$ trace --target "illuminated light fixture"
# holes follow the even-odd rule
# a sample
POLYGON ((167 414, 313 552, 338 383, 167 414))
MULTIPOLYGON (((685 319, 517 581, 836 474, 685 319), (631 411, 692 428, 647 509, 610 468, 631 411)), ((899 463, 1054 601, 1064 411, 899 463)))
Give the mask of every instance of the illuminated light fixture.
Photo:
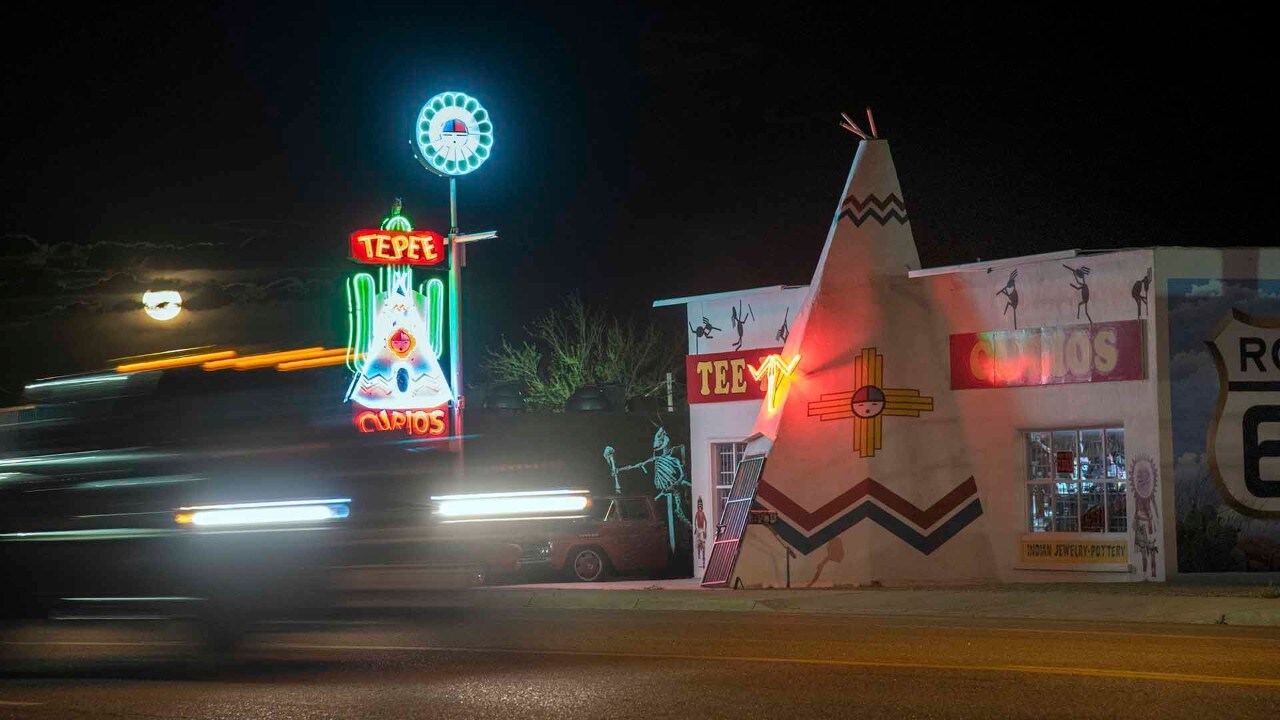
POLYGON ((323 355, 315 358, 289 361, 280 363, 275 366, 278 371, 291 371, 344 364, 347 360, 347 352, 344 348, 333 351, 328 351, 323 355))
POLYGON ((176 317, 182 309, 182 298, 179 292, 174 290, 167 290, 163 291, 145 291, 142 300, 144 310, 149 317, 159 321, 167 321, 176 317))
POLYGON ((240 356, 204 363, 203 368, 208 371, 228 369, 244 370, 271 366, 291 362, 317 359, 338 358, 337 362, 342 362, 347 349, 326 349, 322 347, 309 347, 300 349, 240 356))
POLYGON ((119 365, 115 369, 117 373, 128 373, 200 365, 213 361, 217 361, 235 357, 237 353, 233 351, 219 351, 178 357, 119 365))
POLYGON ((346 518, 349 514, 349 498, 332 498, 319 500, 285 501, 182 507, 173 519, 177 524, 204 527, 285 524, 304 522, 315 522, 346 518))
POLYGON ((488 113, 475 98, 459 92, 443 92, 428 100, 419 111, 417 130, 414 137, 414 147, 420 162, 430 171, 442 176, 453 177, 465 175, 479 168, 491 154, 494 138, 492 121, 488 113))
POLYGON ((237 370, 244 370, 275 365, 282 362, 315 358, 326 351, 321 347, 313 347, 289 351, 284 351, 248 356, 237 359, 233 366, 237 370))
POLYGON ((754 380, 759 381, 767 376, 766 403, 770 412, 775 412, 780 405, 785 395, 787 387, 800 359, 800 355, 795 355, 789 362, 783 360, 780 354, 771 354, 764 359, 759 368, 748 365, 748 369, 754 380))
POLYGON ((129 374, 98 374, 94 375, 45 380, 40 380, 25 386, 26 391, 35 391, 53 388, 64 388, 92 386, 123 381, 129 378, 129 374))
POLYGON ((558 518, 583 517, 591 502, 587 490, 553 490, 520 492, 435 496, 430 499, 440 505, 436 513, 445 518, 500 519, 504 515, 509 519, 519 519, 519 517, 553 515, 558 518))

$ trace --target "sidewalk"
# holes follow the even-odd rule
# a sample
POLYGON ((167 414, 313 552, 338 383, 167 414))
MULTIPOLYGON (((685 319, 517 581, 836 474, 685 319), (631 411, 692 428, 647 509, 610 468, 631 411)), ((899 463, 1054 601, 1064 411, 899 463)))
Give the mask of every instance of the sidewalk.
POLYGON ((1200 578, 1170 583, 983 584, 937 587, 780 590, 703 590, 695 580, 623 581, 589 585, 564 583, 486 587, 473 591, 469 600, 473 606, 491 608, 535 608, 741 612, 1040 619, 1126 622, 1219 623, 1244 626, 1280 626, 1280 578, 1252 576, 1248 585, 1233 579, 1200 578))

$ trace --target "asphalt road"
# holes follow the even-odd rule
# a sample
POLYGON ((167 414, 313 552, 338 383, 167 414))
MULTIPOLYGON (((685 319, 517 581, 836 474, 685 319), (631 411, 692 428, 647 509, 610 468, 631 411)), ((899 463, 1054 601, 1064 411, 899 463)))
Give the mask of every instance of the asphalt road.
POLYGON ((504 718, 945 718, 1224 718, 1275 717, 1280 710, 1280 628, 794 615, 624 611, 545 610, 439 613, 411 618, 371 617, 318 624, 282 622, 258 633, 234 659, 199 658, 180 627, 159 623, 26 625, 1 632, 0 718, 504 718))

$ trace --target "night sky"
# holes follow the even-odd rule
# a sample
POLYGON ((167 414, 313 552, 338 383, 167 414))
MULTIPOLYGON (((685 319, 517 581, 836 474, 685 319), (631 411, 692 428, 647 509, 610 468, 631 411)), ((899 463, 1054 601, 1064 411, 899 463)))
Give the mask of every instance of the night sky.
POLYGON ((923 263, 931 266, 1062 249, 1163 245, 1268 245, 1275 240, 1262 192, 1275 132, 1265 99, 1273 85, 1263 22, 1169 11, 1127 18, 1082 7, 1032 8, 1013 16, 936 15, 855 4, 843 15, 780 4, 769 14, 689 6, 564 9, 440 3, 307 7, 171 4, 150 8, 48 3, 4 17, 5 132, 0 220, 0 297, 5 358, 0 406, 25 379, 103 367, 111 357, 216 343, 280 348, 345 343, 346 238, 352 230, 375 225, 398 195, 418 228, 448 229, 447 182, 422 170, 407 146, 417 110, 435 92, 460 89, 482 100, 495 120, 493 159, 459 183, 462 231, 499 230, 503 237, 472 248, 467 287, 467 367, 475 369, 485 349, 573 291, 619 314, 679 322, 649 307, 652 299, 809 280, 857 144, 838 127, 838 112, 873 106, 882 137, 890 138, 923 263), (145 318, 138 307, 143 289, 181 289, 188 309, 168 326, 145 318))

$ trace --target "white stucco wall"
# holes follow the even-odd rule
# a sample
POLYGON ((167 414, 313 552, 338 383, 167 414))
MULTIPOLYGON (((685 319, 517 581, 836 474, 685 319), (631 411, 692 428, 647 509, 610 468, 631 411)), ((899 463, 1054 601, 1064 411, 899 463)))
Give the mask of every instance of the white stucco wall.
MULTIPOLYGON (((935 399, 935 409, 916 418, 884 418, 885 445, 873 458, 859 459, 851 451, 849 421, 821 423, 790 403, 811 403, 823 394, 850 388, 852 371, 828 359, 824 368, 802 365, 765 471, 765 478, 780 485, 805 510, 814 511, 864 477, 872 477, 920 509, 927 508, 970 474, 976 481, 983 514, 927 555, 873 522, 860 522, 840 535, 842 548, 834 557, 825 546, 791 560, 791 583, 847 584, 962 581, 978 579, 1013 581, 1148 580, 1151 575, 1134 566, 1138 556, 1132 545, 1132 502, 1128 533, 1130 570, 1111 571, 1027 569, 1019 560, 1020 541, 1028 534, 1026 430, 1124 427, 1127 456, 1161 457, 1158 404, 1156 324, 1142 311, 1146 380, 952 391, 948 366, 950 334, 1013 330, 1012 317, 1005 312, 1006 298, 997 294, 1017 267, 1018 328, 1088 325, 1072 273, 1058 260, 1011 265, 991 272, 962 272, 839 290, 859 297, 839 310, 841 323, 815 316, 810 322, 838 330, 840 336, 802 342, 825 344, 824 359, 850 356, 869 346, 885 357, 885 386, 916 388, 935 399)), ((1077 257, 1067 264, 1090 267, 1088 312, 1095 323, 1134 319, 1139 315, 1131 292, 1154 262, 1151 250, 1137 250, 1077 257)), ((736 575, 748 586, 780 586, 786 582, 784 551, 767 528, 751 527, 744 544, 736 575)), ((1167 538, 1155 579, 1162 579, 1174 554, 1167 538)))
MULTIPOLYGON (((776 286, 731 293, 719 293, 709 298, 692 298, 685 306, 687 318, 688 355, 704 355, 782 346, 788 331, 784 326, 791 323, 805 296, 807 286, 776 286), (741 323, 741 338, 732 318, 739 309, 742 315, 750 318, 741 323), (718 330, 710 330, 709 337, 694 331, 704 327, 704 317, 718 330)), ((689 473, 691 484, 691 504, 696 509, 699 497, 703 499, 706 522, 703 557, 698 556, 699 528, 691 527, 695 575, 701 576, 706 555, 710 552, 719 518, 716 511, 716 458, 711 456, 711 445, 718 443, 743 442, 751 432, 760 404, 760 400, 690 403, 689 473)))

